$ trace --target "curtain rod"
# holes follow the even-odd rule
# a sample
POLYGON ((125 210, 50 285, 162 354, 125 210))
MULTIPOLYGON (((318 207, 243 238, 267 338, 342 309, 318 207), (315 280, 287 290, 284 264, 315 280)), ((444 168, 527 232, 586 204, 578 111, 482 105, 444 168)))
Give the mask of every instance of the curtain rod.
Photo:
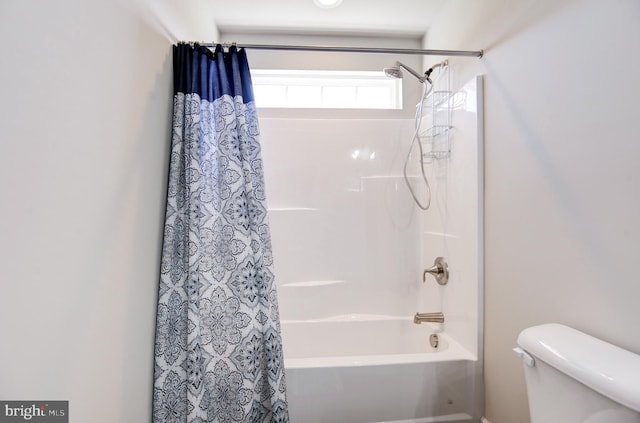
MULTIPOLYGON (((367 53, 390 54, 425 55, 450 56, 483 57, 483 50, 473 51, 449 50, 410 49, 400 48, 357 47, 328 46, 314 45, 277 45, 255 44, 225 43, 219 43, 224 47, 236 46, 238 48, 262 50, 310 51, 323 52, 367 53)), ((217 43, 198 43, 205 47, 215 47, 217 43)))

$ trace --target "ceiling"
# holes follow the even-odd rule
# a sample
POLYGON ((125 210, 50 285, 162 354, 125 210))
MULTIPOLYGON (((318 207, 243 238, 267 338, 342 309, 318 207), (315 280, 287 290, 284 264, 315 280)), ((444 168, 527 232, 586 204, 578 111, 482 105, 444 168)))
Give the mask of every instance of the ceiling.
POLYGON ((231 32, 278 34, 348 35, 422 37, 445 0, 345 0, 336 8, 329 9, 317 7, 312 0, 209 0, 215 23, 220 33, 231 32))

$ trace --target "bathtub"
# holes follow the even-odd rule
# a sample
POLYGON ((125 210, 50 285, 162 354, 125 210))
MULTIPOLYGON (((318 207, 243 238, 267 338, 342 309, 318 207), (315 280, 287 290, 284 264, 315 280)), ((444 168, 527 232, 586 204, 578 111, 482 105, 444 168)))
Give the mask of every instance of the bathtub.
POLYGON ((316 320, 285 320, 281 321, 290 416, 292 423, 466 423, 473 421, 472 383, 478 372, 477 358, 444 332, 440 324, 414 324, 411 316, 348 315, 316 320), (438 339, 437 349, 430 346, 429 336, 437 333, 438 339))

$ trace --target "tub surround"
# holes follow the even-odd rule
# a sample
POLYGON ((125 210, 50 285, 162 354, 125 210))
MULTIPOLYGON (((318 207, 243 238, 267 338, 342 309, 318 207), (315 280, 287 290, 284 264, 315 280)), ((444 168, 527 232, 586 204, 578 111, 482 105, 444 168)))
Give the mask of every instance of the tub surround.
MULTIPOLYGON (((298 119, 264 118, 260 120, 276 279, 278 289, 289 404, 293 421, 312 423, 347 421, 355 423, 398 422, 477 422, 482 411, 481 342, 482 235, 481 230, 482 179, 481 78, 475 78, 458 89, 456 108, 452 107, 451 156, 425 165, 433 191, 432 206, 427 212, 419 210, 411 198, 402 171, 414 130, 413 119, 298 119), (442 286, 430 277, 423 283, 422 274, 440 256, 447 258, 451 280, 442 286), (414 324, 414 313, 443 312, 446 322, 414 324), (438 348, 431 347, 430 335, 438 335, 438 348)), ((412 184, 421 184, 416 161, 410 161, 408 177, 412 184)))

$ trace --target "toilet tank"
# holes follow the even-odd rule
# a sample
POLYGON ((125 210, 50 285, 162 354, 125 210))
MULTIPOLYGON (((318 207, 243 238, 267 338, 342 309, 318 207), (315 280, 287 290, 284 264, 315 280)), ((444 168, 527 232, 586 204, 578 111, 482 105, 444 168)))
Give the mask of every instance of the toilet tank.
POLYGON ((519 348, 513 350, 523 359, 531 419, 531 423, 640 423, 640 356, 564 325, 556 324, 547 324, 528 328, 522 331, 518 338, 519 348))

